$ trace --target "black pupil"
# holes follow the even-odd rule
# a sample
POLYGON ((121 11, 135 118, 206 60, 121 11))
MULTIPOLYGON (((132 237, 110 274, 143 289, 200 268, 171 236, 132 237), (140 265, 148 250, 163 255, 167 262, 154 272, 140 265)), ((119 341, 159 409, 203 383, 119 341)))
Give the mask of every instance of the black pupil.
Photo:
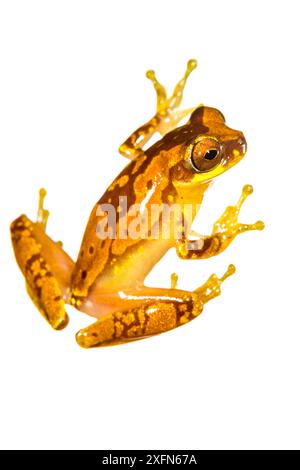
POLYGON ((207 151, 204 158, 207 160, 213 160, 218 154, 218 150, 214 149, 210 149, 212 150, 207 151))

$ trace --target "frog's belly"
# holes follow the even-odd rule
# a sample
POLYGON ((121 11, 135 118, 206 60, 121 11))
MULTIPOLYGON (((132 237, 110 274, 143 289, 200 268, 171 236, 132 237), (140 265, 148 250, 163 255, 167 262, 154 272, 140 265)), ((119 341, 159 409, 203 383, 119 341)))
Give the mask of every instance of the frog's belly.
POLYGON ((124 254, 118 256, 116 255, 113 262, 107 265, 97 279, 91 289, 91 291, 102 289, 112 291, 118 291, 123 288, 132 287, 142 283, 145 278, 155 265, 172 246, 172 242, 169 240, 141 240, 133 246, 127 248, 124 254))
MULTIPOLYGON (((80 303, 76 307, 81 311, 94 317, 99 318, 113 312, 136 307, 145 301, 143 293, 144 291, 143 282, 145 278, 154 266, 172 245, 169 240, 163 241, 159 240, 151 241, 145 240, 137 245, 125 255, 119 256, 113 266, 106 267, 91 288, 86 298, 82 299, 80 303)), ((146 288, 148 296, 152 288, 146 288)), ((157 288, 154 293, 157 294, 157 288)))

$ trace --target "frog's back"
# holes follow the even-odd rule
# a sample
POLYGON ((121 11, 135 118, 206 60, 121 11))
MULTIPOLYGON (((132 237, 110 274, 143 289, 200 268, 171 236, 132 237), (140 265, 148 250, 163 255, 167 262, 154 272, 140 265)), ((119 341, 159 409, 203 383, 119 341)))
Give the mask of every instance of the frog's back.
POLYGON ((170 240, 149 240, 148 233, 140 237, 138 232, 134 237, 128 229, 132 221, 143 215, 147 210, 151 214, 150 205, 155 204, 161 204, 165 193, 174 190, 168 179, 168 169, 162 152, 155 156, 145 154, 130 162, 112 183, 94 207, 90 216, 82 242, 72 279, 72 291, 77 296, 85 296, 94 283, 104 288, 123 287, 131 286, 143 281, 152 268, 170 247, 170 240), (131 212, 135 204, 139 210, 131 212))

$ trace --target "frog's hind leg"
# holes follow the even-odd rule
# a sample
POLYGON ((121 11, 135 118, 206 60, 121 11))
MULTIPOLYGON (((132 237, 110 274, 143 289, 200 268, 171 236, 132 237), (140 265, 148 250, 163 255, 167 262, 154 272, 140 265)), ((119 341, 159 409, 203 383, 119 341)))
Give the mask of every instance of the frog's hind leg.
POLYGON ((85 348, 115 345, 148 337, 168 331, 191 321, 201 314, 204 304, 221 294, 220 287, 223 281, 235 272, 234 266, 230 265, 224 275, 219 279, 215 274, 208 279, 204 285, 192 292, 175 289, 177 281, 177 275, 172 275, 171 289, 158 289, 146 287, 121 293, 124 310, 116 310, 99 318, 96 322, 78 332, 76 338, 79 345, 85 348))
POLYGON ((12 242, 17 262, 25 278, 27 290, 33 302, 45 318, 54 329, 62 329, 68 324, 68 317, 65 311, 65 302, 69 302, 70 280, 74 264, 72 260, 62 248, 61 242, 55 242, 45 233, 45 229, 49 213, 43 207, 43 203, 46 193, 43 188, 40 192, 37 221, 33 222, 23 215, 17 218, 11 225, 11 232, 12 242))
POLYGON ((171 97, 167 97, 166 89, 159 83, 153 70, 147 70, 146 77, 152 81, 156 92, 157 98, 156 113, 153 118, 133 132, 129 137, 119 148, 119 152, 124 156, 131 159, 144 155, 143 148, 144 146, 156 132, 160 133, 162 136, 174 129, 181 120, 188 115, 191 114, 194 108, 180 111, 178 109, 181 103, 186 82, 188 77, 192 71, 196 68, 197 64, 196 60, 191 59, 188 63, 184 76, 177 84, 171 97))

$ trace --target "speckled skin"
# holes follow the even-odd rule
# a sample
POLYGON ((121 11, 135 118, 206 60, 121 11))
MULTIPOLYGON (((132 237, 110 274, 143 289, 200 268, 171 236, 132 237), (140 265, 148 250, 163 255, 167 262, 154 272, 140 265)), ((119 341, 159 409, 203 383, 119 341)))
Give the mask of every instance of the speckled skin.
POLYGON ((147 76, 154 84, 157 94, 157 113, 150 121, 136 130, 120 147, 120 153, 132 160, 114 181, 93 208, 83 238, 76 264, 63 250, 61 244, 51 240, 45 232, 48 212, 43 209, 45 191, 41 190, 37 222, 31 222, 24 214, 11 224, 12 239, 17 261, 25 277, 28 292, 37 307, 54 329, 64 328, 68 321, 64 306, 67 302, 81 311, 96 317, 98 321, 77 333, 77 342, 84 347, 102 346, 122 343, 154 335, 177 327, 192 320, 200 314, 206 302, 220 293, 220 286, 224 279, 235 271, 231 264, 223 277, 211 276, 205 285, 192 292, 176 289, 177 276, 173 274, 170 288, 149 288, 144 285, 144 279, 153 267, 170 248, 175 247, 181 259, 199 259, 213 256, 223 251, 240 232, 263 228, 263 223, 239 224, 238 217, 242 203, 252 191, 250 184, 245 186, 239 202, 234 206, 229 206, 214 226, 211 236, 199 236, 197 240, 189 241, 191 225, 207 189, 214 178, 236 164, 246 153, 246 142, 242 132, 231 129, 225 124, 224 116, 217 109, 201 106, 193 110, 178 111, 186 79, 196 65, 196 61, 189 61, 186 73, 176 87, 171 98, 167 98, 165 90, 158 82, 153 71, 148 71, 147 76), (153 239, 151 230, 156 224, 160 227, 162 214, 160 210, 150 218, 151 206, 171 205, 176 204, 180 209, 180 221, 167 239, 162 236, 153 239), (116 210, 116 237, 100 239, 97 230, 98 225, 104 218, 98 211, 103 204, 112 204, 116 210), (147 237, 117 236, 125 218, 131 221, 147 213, 148 223, 147 237), (119 200, 126 195, 128 208, 135 204, 139 205, 138 213, 132 216, 130 211, 123 212, 119 200), (155 131, 161 133, 164 137, 145 151, 144 146, 155 131), (179 121, 190 113, 188 123, 180 127, 176 127, 179 121), (188 203, 192 210, 187 213, 186 208, 188 203))

